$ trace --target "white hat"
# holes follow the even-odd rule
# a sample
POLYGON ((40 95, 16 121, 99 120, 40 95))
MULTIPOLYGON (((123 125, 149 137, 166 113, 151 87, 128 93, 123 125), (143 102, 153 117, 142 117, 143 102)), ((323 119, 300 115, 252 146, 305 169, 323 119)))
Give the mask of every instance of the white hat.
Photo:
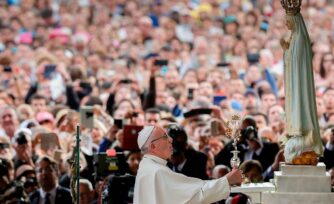
POLYGON ((17 130, 16 130, 14 134, 14 138, 17 139, 20 135, 21 134, 23 133, 26 137, 27 136, 29 137, 26 139, 31 140, 32 140, 32 131, 30 129, 26 128, 21 128, 17 130))
POLYGON ((152 133, 155 127, 156 126, 146 126, 139 132, 137 142, 140 149, 142 149, 142 148, 147 141, 150 136, 152 133))

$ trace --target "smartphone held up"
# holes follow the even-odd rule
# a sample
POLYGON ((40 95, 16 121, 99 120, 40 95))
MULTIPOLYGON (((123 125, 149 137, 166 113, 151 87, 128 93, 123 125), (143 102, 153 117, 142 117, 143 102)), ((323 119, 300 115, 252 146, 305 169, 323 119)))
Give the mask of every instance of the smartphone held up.
POLYGON ((166 74, 168 71, 168 64, 169 64, 167 59, 156 59, 154 62, 154 66, 160 67, 160 73, 162 76, 166 75, 166 74))
POLYGON ((88 128, 93 128, 94 126, 94 117, 93 106, 82 106, 80 109, 80 122, 83 127, 88 128))
POLYGON ((47 64, 49 65, 45 65, 44 69, 44 73, 43 74, 46 79, 51 79, 56 71, 56 65, 52 64, 47 64))

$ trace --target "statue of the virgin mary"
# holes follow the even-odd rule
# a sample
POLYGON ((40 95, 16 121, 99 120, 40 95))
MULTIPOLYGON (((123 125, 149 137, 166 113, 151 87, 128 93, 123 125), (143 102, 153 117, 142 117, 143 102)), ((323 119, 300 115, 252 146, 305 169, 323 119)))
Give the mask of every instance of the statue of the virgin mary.
POLYGON ((300 14, 301 0, 281 0, 282 5, 286 12, 286 24, 291 33, 290 41, 281 40, 281 44, 284 50, 284 70, 285 101, 286 123, 286 127, 288 138, 288 140, 285 145, 284 154, 286 162, 293 164, 310 164, 314 165, 318 162, 314 160, 311 162, 304 158, 300 159, 299 157, 305 153, 311 153, 310 155, 322 156, 323 152, 323 146, 321 140, 316 108, 314 80, 313 75, 312 60, 311 45, 309 36, 302 15, 300 14))

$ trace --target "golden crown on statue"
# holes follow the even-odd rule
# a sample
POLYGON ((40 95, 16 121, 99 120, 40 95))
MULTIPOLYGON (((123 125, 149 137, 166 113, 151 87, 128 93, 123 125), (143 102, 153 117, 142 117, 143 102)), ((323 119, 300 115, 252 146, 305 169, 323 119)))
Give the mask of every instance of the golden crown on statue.
POLYGON ((281 0, 281 4, 284 9, 285 9, 286 13, 286 14, 291 15, 295 15, 299 13, 301 9, 301 6, 302 0, 281 0))

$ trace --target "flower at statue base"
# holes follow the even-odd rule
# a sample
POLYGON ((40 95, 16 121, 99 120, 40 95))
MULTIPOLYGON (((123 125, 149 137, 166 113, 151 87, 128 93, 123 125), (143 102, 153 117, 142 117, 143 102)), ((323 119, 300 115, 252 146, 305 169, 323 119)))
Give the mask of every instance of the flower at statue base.
POLYGON ((292 160, 292 164, 295 165, 311 165, 316 166, 318 161, 317 157, 317 153, 316 155, 315 151, 306 151, 308 152, 304 152, 300 155, 296 157, 292 160))

